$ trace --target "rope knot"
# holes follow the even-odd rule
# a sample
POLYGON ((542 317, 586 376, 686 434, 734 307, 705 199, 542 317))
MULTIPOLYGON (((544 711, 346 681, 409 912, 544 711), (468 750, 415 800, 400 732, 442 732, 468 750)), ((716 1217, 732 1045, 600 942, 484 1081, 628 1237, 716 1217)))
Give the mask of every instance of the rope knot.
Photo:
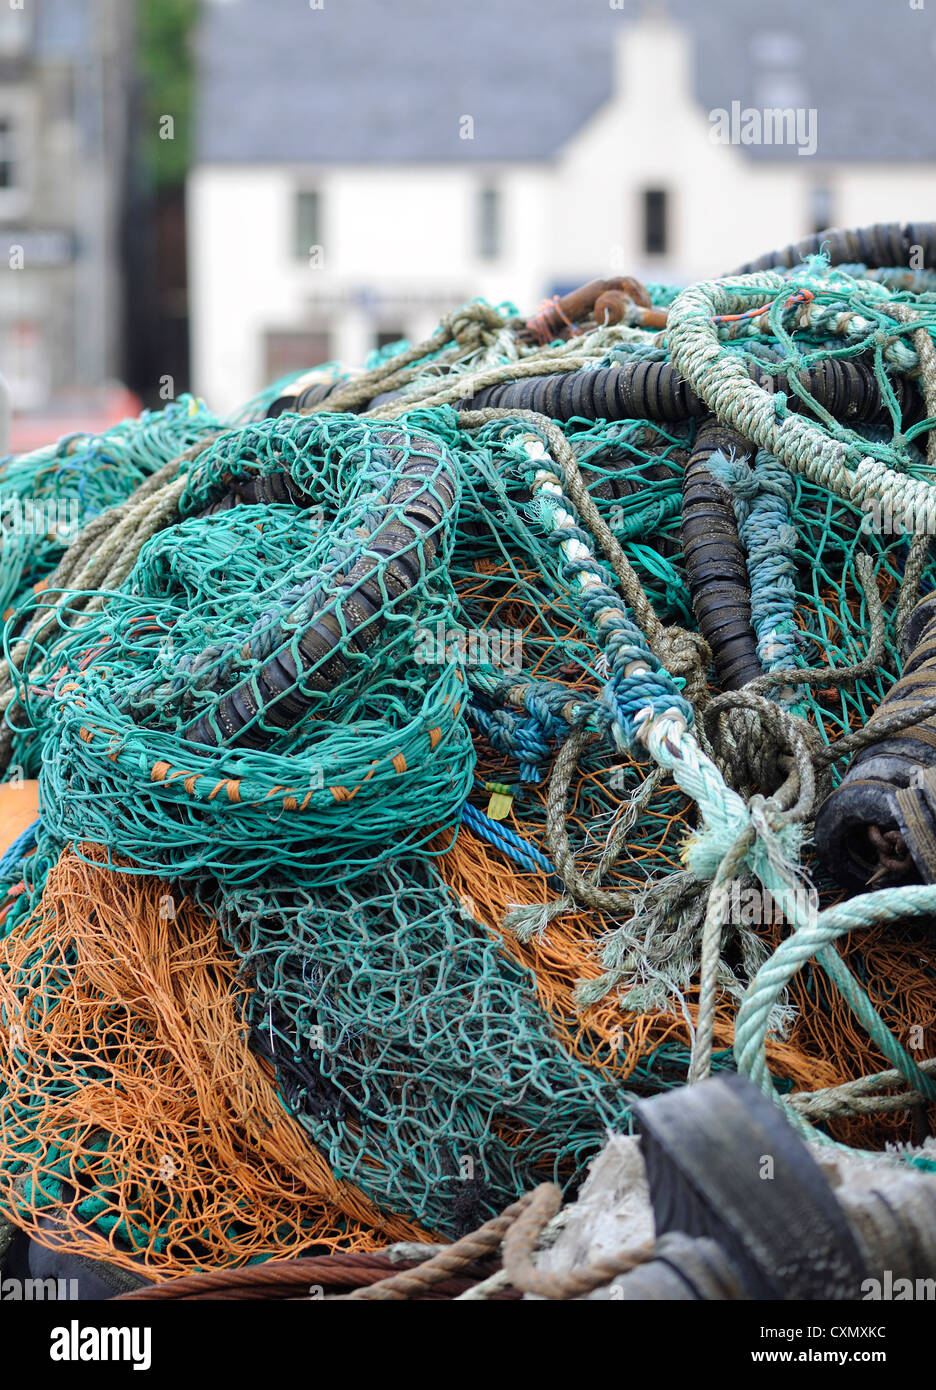
POLYGON ((662 627, 654 645, 654 650, 666 670, 674 677, 683 679, 685 696, 694 707, 701 708, 707 701, 706 672, 712 660, 711 649, 701 633, 690 631, 676 625, 662 627))
POLYGON ((768 807, 785 812, 785 819, 802 820, 810 816, 816 797, 816 779, 813 761, 821 746, 819 735, 807 722, 770 700, 746 690, 725 692, 710 702, 703 715, 704 729, 716 763, 731 786, 747 796, 757 787, 769 798, 768 807))
POLYGON ((455 341, 461 346, 467 348, 478 348, 490 344, 505 325, 506 320, 489 305, 478 300, 461 306, 450 315, 447 324, 455 341))

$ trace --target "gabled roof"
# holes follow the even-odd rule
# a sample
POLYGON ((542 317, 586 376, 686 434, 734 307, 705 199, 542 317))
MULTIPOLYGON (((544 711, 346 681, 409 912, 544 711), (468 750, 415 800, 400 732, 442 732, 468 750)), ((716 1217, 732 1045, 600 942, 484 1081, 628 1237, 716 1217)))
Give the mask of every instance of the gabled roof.
MULTIPOLYGON (((611 96, 614 38, 641 10, 640 0, 622 0, 623 9, 612 9, 608 0, 325 0, 321 10, 304 0, 204 0, 199 39, 195 161, 252 162, 548 161, 611 96), (474 140, 459 140, 459 117, 474 118, 474 140)), ((899 0, 669 0, 667 14, 688 26, 695 42, 693 92, 705 112, 740 99, 743 106, 802 106, 818 108, 818 160, 936 160, 936 130, 932 102, 936 56, 936 0, 922 10, 899 0)), ((754 159, 797 159, 796 148, 760 145, 741 148, 754 159)))

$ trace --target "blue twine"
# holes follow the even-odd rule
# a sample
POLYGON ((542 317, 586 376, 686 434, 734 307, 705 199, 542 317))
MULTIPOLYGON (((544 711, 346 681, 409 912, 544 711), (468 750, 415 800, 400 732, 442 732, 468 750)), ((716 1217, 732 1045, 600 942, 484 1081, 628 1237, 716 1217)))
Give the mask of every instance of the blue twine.
POLYGON ((467 802, 462 809, 461 819, 468 829, 477 834, 528 871, 542 870, 552 877, 556 877, 556 871, 550 860, 537 849, 500 822, 495 822, 467 802))
POLYGON ((743 460, 728 459, 722 454, 713 455, 708 464, 709 472, 731 492, 741 541, 745 548, 751 589, 752 625, 756 634, 758 655, 765 671, 782 670, 796 665, 802 639, 795 623, 797 534, 792 523, 794 480, 787 470, 770 454, 762 450, 757 453, 753 468, 743 460))
POLYGON ((0 881, 7 880, 15 875, 23 858, 36 849, 38 833, 42 823, 38 818, 15 839, 0 858, 0 881))

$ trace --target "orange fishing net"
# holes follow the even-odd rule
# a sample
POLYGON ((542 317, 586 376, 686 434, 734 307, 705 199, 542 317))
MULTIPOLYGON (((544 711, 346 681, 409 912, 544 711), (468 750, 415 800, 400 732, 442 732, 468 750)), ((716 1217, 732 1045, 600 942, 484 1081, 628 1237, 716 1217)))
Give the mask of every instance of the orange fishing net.
POLYGON ((0 856, 4 853, 23 832, 34 823, 38 815, 38 782, 34 780, 19 780, 0 785, 0 856))
MULTIPOLYGON (((619 989, 611 989, 598 1004, 579 1009, 574 998, 577 981, 597 978, 602 972, 596 946, 605 927, 598 912, 571 911, 553 918, 544 932, 523 943, 498 925, 513 906, 546 902, 555 897, 544 874, 526 873, 507 864, 497 851, 463 830, 456 845, 440 859, 440 872, 456 894, 472 904, 475 916, 501 935, 505 948, 534 973, 538 995, 565 1042, 577 1056, 626 1080, 667 1041, 689 1048, 691 1041, 685 1019, 676 1010, 638 1014, 622 1010, 619 989)), ((791 1082, 793 1090, 813 1091, 886 1069, 891 1065, 872 1045, 841 997, 821 971, 809 969, 793 977, 789 996, 797 1014, 788 1039, 769 1038, 766 1055, 774 1077, 791 1082)), ((926 961, 931 947, 924 933, 881 924, 839 942, 839 951, 863 983, 883 1020, 898 1037, 930 1057, 936 1049, 936 983, 926 961), (915 1038, 910 1031, 925 1022, 923 1038, 915 1038)), ((905 1111, 834 1121, 830 1131, 843 1142, 873 1149, 908 1137, 905 1111)), ((723 999, 716 1018, 714 1048, 731 1049, 736 1001, 723 999)), ((789 928, 770 922, 757 930, 773 950, 789 928)), ((690 1015, 695 1021, 695 998, 686 999, 690 1015)))
POLYGON ((39 908, 0 944, 0 1041, 6 1097, 0 1114, 1 1206, 39 1242, 91 1256, 160 1277, 243 1263, 252 1257, 294 1254, 313 1246, 336 1250, 373 1249, 399 1239, 425 1239, 416 1224, 382 1212, 354 1186, 337 1178, 277 1097, 268 1068, 249 1050, 241 1015, 246 989, 212 922, 158 879, 109 871, 103 849, 88 844, 64 853, 51 872, 39 908), (59 1212, 68 1220, 51 1230, 40 1221, 59 1212))

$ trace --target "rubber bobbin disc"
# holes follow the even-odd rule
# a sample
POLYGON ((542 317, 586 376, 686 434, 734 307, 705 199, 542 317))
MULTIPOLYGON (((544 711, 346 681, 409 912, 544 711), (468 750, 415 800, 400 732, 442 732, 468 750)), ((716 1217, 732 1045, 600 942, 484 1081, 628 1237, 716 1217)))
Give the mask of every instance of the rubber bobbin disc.
POLYGON ((861 1286, 868 1273, 858 1242, 822 1171, 775 1104, 743 1077, 730 1073, 635 1104, 658 1238, 671 1230, 718 1241, 742 1279, 747 1297, 774 1300, 853 1300, 861 1297, 861 1286))

